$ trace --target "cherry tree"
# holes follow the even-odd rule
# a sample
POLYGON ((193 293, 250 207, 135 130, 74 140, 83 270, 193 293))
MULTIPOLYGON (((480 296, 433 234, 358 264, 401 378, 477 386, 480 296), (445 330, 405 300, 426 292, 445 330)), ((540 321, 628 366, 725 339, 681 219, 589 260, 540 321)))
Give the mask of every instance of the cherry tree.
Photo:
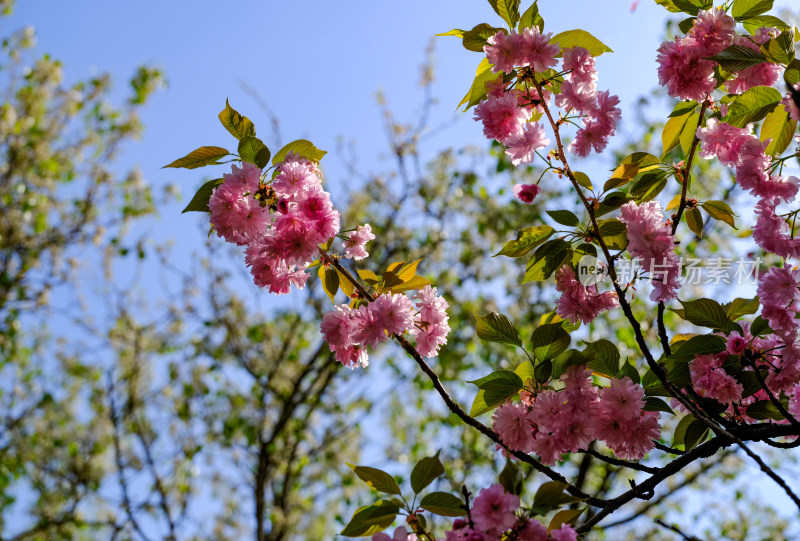
POLYGON ((321 318, 320 331, 337 361, 350 369, 368 369, 371 351, 393 339, 419 367, 449 411, 490 441, 510 461, 495 485, 463 488, 460 493, 427 490, 446 471, 437 454, 415 464, 405 488, 384 470, 353 465, 353 473, 385 497, 356 511, 341 534, 379 539, 574 540, 631 501, 653 499, 655 489, 692 463, 708 461, 732 447, 749 459, 800 509, 800 500, 790 485, 764 459, 755 444, 786 450, 797 446, 800 433, 800 354, 798 311, 800 272, 791 268, 800 251, 794 230, 799 179, 783 172, 798 155, 797 123, 800 118, 800 62, 795 59, 795 28, 769 13, 772 0, 735 0, 716 6, 709 0, 656 0, 671 12, 690 16, 679 23, 680 34, 654 51, 660 83, 677 102, 663 127, 661 154, 638 150, 622 158, 602 184, 577 168, 584 157, 605 153, 621 118, 619 98, 600 86, 594 58, 612 50, 583 29, 548 33, 536 2, 523 11, 516 0, 490 0, 490 5, 508 28, 482 24, 441 34, 460 38, 465 48, 483 55, 473 83, 461 102, 514 167, 539 167, 539 181, 513 187, 520 205, 530 204, 548 194, 577 199, 577 212, 564 208, 547 211, 552 223, 525 224, 495 255, 526 260, 523 282, 555 282, 556 301, 525 342, 511 318, 497 312, 476 313, 476 337, 513 348, 518 359, 515 369, 501 369, 470 382, 478 389, 469 411, 453 399, 430 362, 447 346, 449 332, 469 323, 449 318, 447 297, 424 272, 424 260, 400 260, 377 272, 360 267, 376 237, 369 223, 344 224, 325 187, 319 163, 326 153, 307 140, 293 141, 273 154, 257 136, 253 123, 228 104, 218 117, 238 143, 236 153, 217 146, 201 147, 167 166, 194 168, 233 162, 229 172, 203 185, 185 210, 208 212, 215 235, 241 248, 255 285, 279 296, 304 287, 315 274, 334 307, 321 318), (735 229, 737 216, 725 200, 697 198, 701 160, 715 161, 732 171, 737 187, 751 198, 754 214, 737 221, 752 229, 752 244, 742 254, 759 249, 771 265, 756 265, 745 274, 755 285, 757 297, 714 300, 687 286, 687 263, 710 220, 735 229), (593 497, 559 471, 559 464, 575 453, 641 473, 628 489, 612 497, 593 497), (631 344, 615 343, 612 336, 589 341, 585 328, 616 313, 630 330, 631 344), (550 479, 538 487, 532 501, 523 499, 519 463, 550 479), (441 535, 428 524, 430 514, 453 518, 441 535), (385 534, 402 514, 406 524, 385 534), (662 458, 656 467, 647 460, 655 454, 662 458), (621 349, 636 353, 622 362, 621 349), (491 411, 491 423, 478 420, 491 411), (663 208, 659 197, 672 197, 663 208))

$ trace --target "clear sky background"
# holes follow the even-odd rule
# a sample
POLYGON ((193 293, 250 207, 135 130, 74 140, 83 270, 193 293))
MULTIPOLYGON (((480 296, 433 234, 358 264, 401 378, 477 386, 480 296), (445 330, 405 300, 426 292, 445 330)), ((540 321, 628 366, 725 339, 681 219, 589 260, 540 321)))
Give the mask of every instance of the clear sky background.
MULTIPOLYGON (((136 165, 157 189, 173 181, 181 187, 184 202, 162 210, 160 222, 150 222, 154 237, 177 239, 177 255, 199 247, 202 241, 192 217, 178 214, 204 178, 217 172, 160 168, 201 145, 214 145, 236 150, 235 140, 220 126, 217 115, 229 97, 232 106, 251 118, 268 145, 270 128, 256 101, 243 90, 242 82, 257 91, 279 118, 284 142, 303 137, 331 153, 321 163, 330 181, 346 181, 345 169, 335 154, 337 138, 354 141, 362 171, 379 170, 386 145, 376 91, 382 88, 399 120, 411 120, 420 103, 420 65, 433 34, 456 28, 468 29, 481 22, 504 26, 485 0, 333 1, 329 0, 275 1, 140 0, 136 2, 100 0, 67 1, 19 0, 13 15, 2 22, 5 32, 31 25, 37 29, 39 54, 46 52, 63 62, 67 83, 108 71, 112 75, 118 100, 127 95, 127 81, 139 64, 151 64, 163 70, 168 84, 142 111, 143 140, 124 148, 120 161, 120 171, 136 165)), ((577 28, 587 29, 616 52, 598 58, 599 87, 619 96, 626 114, 639 97, 658 86, 655 58, 668 12, 651 0, 642 0, 633 12, 630 0, 539 0, 548 33, 577 28)), ((440 102, 430 121, 434 126, 458 116, 457 122, 428 143, 431 151, 445 146, 488 145, 471 114, 455 113, 455 107, 469 87, 482 55, 465 50, 457 37, 436 38, 436 81, 433 94, 440 102)), ((776 6, 796 7, 796 0, 777 0, 776 6)), ((291 306, 301 303, 301 294, 284 298, 291 306)), ((622 131, 630 129, 630 115, 623 115, 622 131)))

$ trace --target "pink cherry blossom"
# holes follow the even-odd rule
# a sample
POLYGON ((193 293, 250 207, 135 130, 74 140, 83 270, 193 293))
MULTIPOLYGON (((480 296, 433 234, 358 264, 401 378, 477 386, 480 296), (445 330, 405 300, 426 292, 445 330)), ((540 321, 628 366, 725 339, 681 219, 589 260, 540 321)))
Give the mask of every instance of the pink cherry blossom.
POLYGON ((369 256, 365 248, 366 243, 376 238, 372 231, 369 223, 357 227, 357 229, 349 234, 349 239, 344 241, 343 244, 345 251, 344 257, 356 260, 362 260, 369 256))
POLYGON ((410 299, 405 295, 401 293, 387 294, 378 296, 373 303, 368 304, 368 309, 372 311, 383 327, 390 334, 402 334, 414 325, 414 307, 410 299))
POLYGON ((757 221, 753 229, 753 237, 755 241, 763 250, 777 254, 785 259, 791 257, 800 257, 800 239, 791 238, 791 231, 789 226, 783 218, 777 216, 775 210, 778 200, 762 199, 755 206, 757 221))
POLYGON ((293 153, 289 153, 281 164, 278 169, 278 173, 273 180, 272 186, 278 196, 293 201, 298 200, 305 193, 321 185, 321 178, 319 170, 315 163, 309 160, 295 156, 293 153))
POLYGON ((556 105, 560 107, 566 111, 573 110, 583 114, 593 116, 596 112, 598 107, 597 102, 597 92, 593 82, 581 82, 569 80, 562 83, 561 93, 556 96, 555 101, 556 105))
POLYGON ((736 21, 720 8, 712 8, 707 10, 701 10, 694 22, 692 27, 687 34, 688 38, 692 39, 698 49, 698 56, 712 56, 720 52, 733 43, 735 33, 736 21))
POLYGON ((549 43, 552 33, 542 34, 536 26, 523 29, 521 35, 520 54, 519 65, 531 67, 536 72, 544 72, 557 64, 556 55, 560 53, 560 48, 556 45, 552 45, 549 43))
POLYGON ((563 71, 569 71, 570 80, 576 82, 593 83, 597 78, 597 74, 595 68, 595 59, 588 50, 582 47, 571 47, 563 51, 563 62, 562 67, 563 71))
POLYGON ((651 300, 658 302, 664 302, 675 298, 680 287, 680 260, 675 252, 673 234, 663 215, 658 201, 651 201, 637 205, 634 201, 621 206, 620 220, 627 225, 628 251, 633 257, 640 258, 642 267, 648 272, 653 284, 653 291, 650 296, 651 300))
POLYGON ((619 302, 615 292, 605 292, 599 295, 595 286, 587 287, 577 280, 571 267, 564 265, 556 271, 556 289, 562 293, 556 309, 557 314, 573 323, 580 321, 585 324, 591 322, 602 312, 618 306, 619 302))
POLYGON ((512 30, 508 35, 503 30, 488 38, 487 43, 483 48, 489 62, 493 64, 492 69, 493 73, 503 72, 508 73, 512 72, 520 57, 520 50, 522 43, 522 37, 512 30))
POLYGON ((241 169, 236 166, 232 166, 232 173, 224 175, 223 183, 215 188, 209 200, 210 220, 219 237, 223 237, 226 241, 239 245, 243 245, 265 233, 270 225, 271 220, 269 209, 261 206, 260 202, 254 198, 262 171, 251 164, 245 163, 241 169))
POLYGON ((710 159, 716 156, 722 164, 733 167, 739 164, 741 147, 751 136, 747 130, 730 125, 713 118, 709 118, 706 127, 698 127, 697 136, 701 141, 700 154, 703 158, 710 159))
POLYGON ((499 434, 503 442, 511 449, 525 452, 529 452, 533 438, 534 424, 529 408, 522 404, 516 403, 507 403, 495 409, 492 417, 493 425, 492 423, 493 430, 499 434))
POLYGON ((417 292, 414 297, 417 301, 418 316, 415 320, 415 326, 408 331, 415 336, 417 342, 416 349, 421 356, 430 358, 436 356, 440 347, 447 343, 447 336, 450 332, 449 319, 446 311, 448 304, 444 298, 439 296, 435 287, 427 286, 417 292))
POLYGON ((669 95, 681 99, 687 99, 701 101, 714 90, 716 83, 714 76, 714 62, 704 58, 706 51, 704 47, 698 46, 692 38, 684 39, 677 38, 674 42, 663 42, 658 51, 657 61, 659 65, 658 72, 660 85, 666 86, 669 95))
POLYGON ((609 387, 603 389, 600 393, 600 403, 603 410, 607 414, 620 418, 631 418, 639 416, 644 406, 644 391, 642 387, 633 383, 630 378, 626 377, 622 379, 612 379, 609 387))
POLYGON ((544 129, 538 122, 532 122, 525 125, 522 133, 509 136, 504 143, 508 146, 505 152, 511 159, 513 165, 528 164, 533 162, 536 156, 536 150, 544 148, 550 144, 550 140, 546 137, 544 129))
POLYGON ((714 399, 722 403, 738 402, 742 398, 743 386, 738 382, 722 368, 725 356, 699 355, 689 364, 692 386, 702 396, 714 399))
POLYGON ((571 525, 567 524, 562 524, 559 528, 554 530, 550 531, 550 539, 553 541, 577 541, 577 532, 571 525))
POLYGON ((608 143, 608 139, 614 130, 609 130, 609 126, 607 122, 595 119, 583 119, 583 127, 578 130, 574 139, 569 145, 568 150, 580 157, 586 157, 593 150, 597 153, 601 153, 606 147, 608 143))
POLYGON ((471 515, 476 528, 483 531, 498 534, 511 528, 517 522, 514 513, 520 505, 519 497, 505 492, 503 485, 495 484, 490 487, 482 489, 473 502, 472 506, 471 515))
MULTIPOLYGON (((775 84, 782 73, 782 68, 780 65, 768 62, 762 62, 737 72, 735 77, 726 83, 725 86, 728 92, 734 94, 740 94, 756 86, 772 86, 775 84)), ((753 49, 759 52, 759 45, 758 40, 752 37, 738 36, 735 40, 735 44, 753 49)), ((770 38, 767 34, 766 39, 770 38)))
POLYGON ((533 519, 529 519, 524 526, 518 531, 517 538, 520 541, 547 541, 548 537, 547 529, 539 520, 533 519))
POLYGON ((490 96, 475 108, 475 120, 481 120, 483 124, 483 132, 486 137, 503 143, 513 135, 518 135, 522 133, 524 125, 530 117, 530 110, 518 107, 516 96, 507 94, 500 97, 490 96))
POLYGON ((741 355, 746 350, 747 346, 747 341, 742 335, 737 332, 733 332, 726 338, 726 350, 729 354, 734 355, 741 355))
POLYGON ((512 189, 512 191, 515 197, 522 202, 530 205, 541 191, 541 188, 535 184, 515 184, 512 189))

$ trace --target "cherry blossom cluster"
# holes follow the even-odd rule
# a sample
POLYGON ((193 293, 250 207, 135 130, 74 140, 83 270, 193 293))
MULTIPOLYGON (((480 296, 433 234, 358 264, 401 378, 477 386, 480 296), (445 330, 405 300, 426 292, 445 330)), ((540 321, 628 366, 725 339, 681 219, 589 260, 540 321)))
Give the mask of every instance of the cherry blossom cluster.
POLYGON ((800 256, 800 240, 793 238, 789 225, 776 212, 776 207, 783 202, 790 202, 796 198, 800 182, 795 176, 784 177, 770 172, 773 167, 773 160, 765 151, 768 141, 763 142, 751 133, 749 127, 745 129, 738 128, 712 118, 707 123, 706 127, 698 128, 697 135, 701 142, 700 153, 705 158, 717 157, 723 164, 736 169, 736 182, 744 189, 760 199, 755 206, 757 220, 753 232, 754 239, 759 246, 766 251, 774 253, 784 258, 800 256))
MULTIPOLYGON (((451 529, 445 532, 445 541, 500 541, 504 539, 515 539, 519 541, 577 541, 577 533, 571 525, 564 524, 548 533, 548 529, 536 518, 528 518, 526 509, 520 507, 520 498, 516 495, 508 493, 501 484, 495 484, 487 488, 482 489, 474 499, 467 519, 455 519, 451 529)), ((419 541, 419 537, 415 534, 407 531, 405 527, 401 526, 394 530, 392 537, 382 532, 372 535, 372 541, 419 541)))
MULTIPOLYGON (((664 42, 658 50, 658 73, 660 83, 666 87, 670 96, 685 99, 703 101, 718 85, 714 71, 718 63, 708 58, 721 52, 731 45, 737 45, 758 50, 760 45, 777 35, 777 30, 773 28, 761 28, 752 36, 742 36, 735 33, 736 21, 720 8, 711 8, 699 12, 691 28, 684 37, 677 36, 673 42, 664 42)), ((756 86, 773 86, 779 77, 781 68, 778 64, 764 62, 739 71, 734 78, 725 83, 727 92, 737 94, 756 86)))
MULTIPOLYGON (((556 58, 561 51, 559 46, 550 42, 552 34, 543 34, 535 27, 523 29, 522 33, 501 31, 489 38, 484 50, 493 72, 505 74, 487 85, 487 97, 475 108, 475 119, 482 121, 484 135, 505 145, 507 154, 514 165, 533 163, 538 150, 546 147, 550 144, 543 127, 534 117, 539 118, 551 100, 554 87, 551 79, 562 77, 551 69, 559 63, 556 58), (541 94, 531 79, 535 73, 544 75, 541 94), (517 75, 516 82, 507 88, 506 81, 512 75, 517 75)), ((574 47, 563 50, 562 71, 566 74, 554 99, 556 105, 564 110, 567 115, 575 113, 582 118, 582 124, 568 149, 576 154, 585 158, 591 151, 600 152, 606 147, 609 137, 613 135, 621 115, 618 97, 597 90, 595 82, 597 78, 594 58, 586 48, 574 47)))
MULTIPOLYGON (((717 354, 698 355, 689 365, 693 389, 701 396, 713 399, 728 406, 727 413, 732 416, 740 416, 746 422, 759 422, 743 413, 748 405, 761 400, 770 400, 769 394, 763 389, 747 397, 743 397, 744 387, 730 374, 738 365, 743 372, 752 372, 753 366, 767 371, 764 377, 767 388, 776 396, 783 390, 791 397, 800 387, 796 384, 800 378, 800 348, 796 342, 797 323, 786 326, 778 326, 775 318, 784 319, 789 306, 797 302, 798 294, 796 281, 787 284, 784 269, 772 269, 766 282, 767 288, 759 287, 759 294, 767 294, 762 298, 764 317, 770 317, 770 324, 781 330, 765 336, 752 336, 749 322, 742 322, 743 334, 732 332, 726 338, 726 350, 717 354), (787 306, 777 299, 788 295, 794 295, 787 306)), ((673 400, 673 406, 680 407, 678 400, 673 400)))
POLYGON ((270 293, 287 294, 292 286, 303 288, 309 276, 304 271, 314 258, 320 244, 339 233, 340 216, 331 203, 329 194, 322 188, 320 171, 314 162, 290 154, 278 168, 278 173, 270 183, 262 181, 263 171, 250 163, 242 163, 241 167, 232 166, 232 173, 224 175, 222 183, 214 189, 209 201, 210 220, 218 235, 231 243, 245 247, 245 259, 256 285, 269 288, 270 293))
POLYGON ((469 520, 459 519, 455 520, 452 529, 446 532, 446 541, 498 541, 511 538, 521 541, 576 541, 577 534, 573 527, 567 524, 553 530, 548 534, 547 528, 536 518, 527 518, 524 513, 520 513, 520 497, 505 491, 502 485, 495 484, 490 487, 482 489, 472 503, 469 520))
POLYGON ((573 269, 568 265, 564 265, 556 271, 556 289, 562 293, 556 309, 556 313, 574 324, 580 321, 585 324, 591 322, 602 312, 618 306, 619 302, 616 292, 611 291, 598 293, 596 285, 586 286, 576 279, 573 269))
POLYGON ((552 465, 561 460, 562 454, 587 449, 592 440, 602 440, 619 457, 627 459, 641 459, 652 449, 660 434, 659 413, 644 411, 644 389, 627 378, 612 379, 609 387, 598 389, 592 382, 590 374, 584 366, 572 366, 561 378, 564 384, 563 390, 548 390, 537 393, 523 393, 521 403, 509 402, 497 408, 493 415, 493 428, 510 449, 525 452, 535 452, 545 464, 552 465))
POLYGON ((446 344, 449 331, 449 319, 446 311, 448 304, 444 298, 438 295, 435 287, 427 286, 415 294, 416 306, 408 296, 402 293, 389 293, 378 296, 373 302, 362 304, 354 310, 347 304, 337 305, 322 317, 321 331, 331 351, 336 353, 336 359, 344 365, 351 368, 368 366, 367 346, 374 348, 395 334, 400 335, 407 333, 416 338, 418 354, 428 358, 436 356, 440 346, 446 344))
POLYGON ((675 241, 669 222, 664 218, 659 201, 650 201, 639 205, 634 202, 627 203, 621 207, 620 221, 626 224, 628 243, 627 249, 633 257, 640 258, 642 267, 648 269, 653 286, 650 299, 657 302, 665 302, 677 297, 677 291, 680 287, 680 259, 675 251, 675 241))

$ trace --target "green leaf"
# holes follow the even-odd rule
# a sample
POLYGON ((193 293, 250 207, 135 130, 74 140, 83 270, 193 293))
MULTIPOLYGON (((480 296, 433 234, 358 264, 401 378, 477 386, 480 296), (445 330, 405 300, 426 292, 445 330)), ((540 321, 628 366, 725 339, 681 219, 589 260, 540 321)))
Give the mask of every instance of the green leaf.
POLYGON ((457 108, 465 104, 465 111, 476 105, 486 98, 487 94, 486 88, 486 84, 495 81, 503 76, 503 72, 497 73, 492 72, 492 65, 485 56, 476 70, 476 75, 470 89, 458 105, 457 108))
POLYGON ((768 59, 759 51, 755 50, 743 45, 732 45, 713 56, 708 58, 717 61, 724 70, 731 73, 740 71, 764 62, 768 59))
POLYGON ((309 141, 304 139, 300 139, 289 143, 279 150, 277 154, 273 157, 272 162, 273 166, 277 166, 284 161, 289 152, 292 152, 296 157, 300 157, 308 159, 314 162, 319 162, 327 152, 319 149, 309 141))
POLYGON ((685 361, 693 359, 696 355, 714 354, 725 350, 726 346, 726 342, 723 337, 716 335, 698 335, 692 337, 681 345, 681 346, 667 358, 680 361, 685 361))
POLYGON ((548 532, 561 528, 561 526, 565 524, 574 525, 580 516, 588 507, 576 509, 564 509, 557 512, 552 518, 548 526, 548 532))
POLYGON ((622 365, 620 371, 616 375, 616 379, 622 379, 625 377, 629 377, 633 383, 639 384, 641 380, 640 374, 639 374, 634 365, 626 361, 622 365))
POLYGON ((371 505, 359 508, 354 514, 351 520, 340 533, 340 535, 351 537, 359 537, 370 536, 387 528, 393 523, 400 509, 400 508, 395 502, 387 500, 380 500, 371 505))
POLYGON ((794 38, 794 29, 792 28, 784 31, 776 37, 769 40, 760 46, 760 50, 766 57, 768 61, 780 64, 788 64, 795 59, 794 38))
POLYGON ((526 360, 519 364, 516 369, 515 367, 514 373, 520 377, 524 384, 527 384, 530 380, 534 379, 534 368, 532 363, 530 360, 526 360))
POLYGON ((681 102, 677 104, 665 125, 662 134, 662 160, 674 148, 680 143, 680 137, 690 117, 694 116, 694 110, 698 103, 693 101, 691 102, 681 102))
POLYGON ((599 205, 595 213, 596 216, 601 216, 617 210, 623 205, 632 200, 631 194, 617 191, 608 194, 599 205))
POLYGON ((696 208, 686 209, 686 221, 689 229, 699 237, 702 238, 703 234, 703 222, 702 215, 699 209, 695 207, 696 208))
POLYGON ((534 370, 534 377, 535 381, 539 384, 544 384, 550 379, 552 371, 553 365, 552 361, 549 359, 548 359, 537 364, 534 370))
POLYGON ((506 243, 502 250, 493 256, 494 257, 502 255, 515 258, 523 256, 550 238, 553 234, 554 230, 550 225, 529 227, 518 231, 516 239, 506 243))
POLYGON ((676 6, 672 0, 655 0, 657 4, 663 6, 669 11, 673 13, 678 13, 682 11, 681 9, 676 6))
POLYGON ((335 303, 335 296, 339 289, 340 281, 338 272, 332 268, 327 268, 323 265, 319 266, 318 274, 324 291, 334 305, 335 303))
POLYGON ((215 179, 207 182, 202 185, 182 212, 183 213, 195 211, 200 212, 210 212, 208 205, 211 196, 215 187, 223 182, 223 179, 215 179))
POLYGON ((692 449, 697 445, 705 440, 709 432, 707 425, 701 419, 696 419, 687 425, 683 437, 684 450, 688 451, 692 449))
POLYGON ((674 415, 674 412, 670 406, 663 400, 653 396, 648 396, 645 401, 644 411, 649 411, 653 412, 657 411, 669 413, 674 415))
POLYGON ((579 185, 590 190, 593 188, 590 178, 584 173, 580 172, 574 172, 573 175, 575 179, 579 185))
POLYGON ((730 319, 735 321, 745 315, 754 314, 757 312, 760 305, 758 296, 751 299, 736 298, 730 303, 726 304, 726 314, 730 319))
POLYGON ((521 347, 522 343, 517 330, 505 315, 495 312, 491 312, 484 315, 474 314, 477 322, 476 327, 476 333, 480 339, 485 341, 509 344, 521 347))
POLYGON ((541 484, 534 497, 534 507, 548 509, 553 509, 565 504, 583 501, 583 499, 568 494, 563 491, 568 487, 568 484, 560 481, 552 481, 541 484))
POLYGON ((784 420, 784 417, 776 407, 770 400, 760 400, 753 403, 747 408, 746 413, 749 416, 755 419, 762 420, 775 420, 779 421, 784 420))
POLYGON ((678 25, 679 29, 685 34, 686 34, 690 31, 694 24, 696 17, 690 17, 681 21, 678 25))
POLYGON ((559 33, 551 38, 550 44, 556 44, 561 47, 561 51, 558 56, 563 56, 563 49, 568 49, 574 47, 582 47, 588 50, 592 56, 599 56, 605 52, 613 52, 612 49, 588 32, 580 29, 576 29, 559 33))
POLYGON ((533 332, 531 339, 531 346, 534 350, 534 355, 536 359, 541 360, 550 359, 567 350, 571 341, 570 335, 564 329, 560 323, 552 323, 538 326, 533 332))
POLYGON ((734 0, 731 11, 731 16, 738 21, 743 21, 758 16, 771 10, 772 9, 774 0, 734 0))
POLYGON ((193 169, 203 167, 207 165, 214 165, 218 164, 218 160, 223 158, 231 154, 225 149, 220 147, 210 146, 203 146, 191 152, 187 155, 161 168, 180 168, 193 169))
POLYGON ((490 4, 497 14, 508 24, 510 29, 516 28, 515 27, 520 18, 519 8, 520 0, 489 0, 490 4))
POLYGON ((710 217, 714 218, 716 220, 722 221, 736 229, 733 212, 728 204, 723 201, 712 200, 700 204, 700 207, 708 213, 710 217))
POLYGON ((493 27, 485 23, 474 26, 471 30, 464 32, 462 44, 467 49, 471 51, 483 53, 483 48, 487 43, 488 38, 503 30, 502 29, 493 27))
MULTIPOLYGON (((624 158, 617 167, 612 174, 612 180, 617 179, 623 179, 627 181, 634 179, 639 173, 641 169, 644 172, 660 164, 659 159, 655 156, 646 152, 635 152, 624 158)), ((604 188, 607 189, 614 189, 612 188, 604 188)))
POLYGON ((784 105, 780 104, 771 112, 766 117, 761 127, 760 138, 762 142, 771 139, 765 150, 766 154, 775 157, 780 156, 789 146, 792 142, 797 126, 797 121, 790 118, 789 114, 784 105))
POLYGON ((512 460, 507 460, 505 465, 499 476, 499 481, 507 493, 511 494, 520 495, 523 487, 523 477, 520 469, 512 460))
POLYGON ((410 480, 413 491, 417 494, 419 493, 436 479, 445 473, 444 468, 439 458, 439 451, 432 457, 425 457, 418 462, 413 469, 411 475, 410 480))
POLYGON ((729 105, 728 109, 728 113, 723 119, 723 121, 733 126, 744 128, 747 124, 759 121, 763 119, 778 106, 783 97, 779 91, 771 87, 761 86, 757 86, 748 90, 741 95, 733 99, 729 105))
POLYGON ((520 32, 525 28, 529 28, 535 26, 542 32, 544 28, 544 20, 539 13, 538 8, 538 4, 536 1, 521 15, 518 25, 518 29, 520 32))
POLYGON ((379 469, 365 466, 359 466, 347 463, 348 466, 353 470, 355 474, 371 488, 377 491, 392 494, 401 495, 401 491, 395 479, 389 474, 379 469))
POLYGON ((760 316, 757 316, 751 325, 750 332, 754 337, 764 334, 771 334, 773 331, 769 326, 768 322, 760 316))
POLYGON ((550 277, 570 256, 570 244, 561 239, 554 239, 546 242, 537 248, 532 258, 528 261, 525 276, 522 283, 545 280, 550 277))
POLYGON ((492 373, 485 377, 469 382, 475 385, 484 392, 484 400, 486 407, 492 407, 514 396, 519 390, 523 388, 523 383, 520 377, 513 372, 506 370, 501 370, 492 373))
POLYGON ((218 116, 223 126, 238 140, 246 136, 255 136, 256 134, 254 125, 250 120, 239 113, 231 107, 228 100, 226 98, 226 107, 220 112, 218 116))
POLYGON ((693 355, 677 359, 669 358, 666 360, 667 376, 671 383, 679 387, 684 387, 690 385, 692 382, 688 360, 692 359, 693 355))
POLYGON ((476 417, 491 410, 495 408, 497 404, 490 406, 486 403, 485 395, 485 391, 479 390, 475 398, 471 407, 469 415, 472 417, 476 417))
POLYGON ((697 16, 700 10, 705 10, 713 7, 713 0, 672 0, 673 4, 685 13, 697 16))
POLYGON ((693 113, 688 117, 683 129, 680 134, 679 141, 685 157, 688 157, 690 151, 696 134, 700 119, 700 113, 693 113))
POLYGON ((459 38, 463 38, 466 31, 464 30, 458 29, 454 29, 444 33, 435 34, 435 36, 439 37, 450 36, 454 36, 459 38))
POLYGON ((424 496, 420 503, 420 507, 430 512, 440 516, 451 517, 458 517, 466 515, 465 505, 463 501, 457 497, 449 493, 443 492, 433 492, 424 496))
POLYGON ((549 377, 552 379, 556 379, 565 373, 570 366, 581 365, 586 364, 588 360, 581 351, 573 349, 569 349, 561 353, 553 359, 549 377))
POLYGON ((252 136, 246 136, 239 140, 238 152, 241 159, 246 162, 251 163, 262 169, 269 163, 270 155, 270 151, 260 139, 252 136))
POLYGON ((590 342, 586 343, 587 347, 584 355, 591 360, 586 364, 588 369, 602 376, 609 378, 614 378, 619 371, 620 354, 618 348, 611 341, 602 339, 592 343, 590 342))
POLYGON ((676 427, 673 436, 672 447, 682 446, 684 441, 684 436, 689 425, 697 419, 693 415, 689 414, 681 418, 676 427))
POLYGON ((657 169, 658 170, 649 171, 645 173, 631 186, 630 193, 636 202, 640 203, 652 200, 663 190, 667 183, 667 179, 669 175, 668 171, 657 169))
POLYGON ((791 86, 795 86, 796 84, 800 83, 800 60, 795 59, 788 65, 786 70, 784 74, 784 79, 787 84, 791 86))
POLYGON ((727 330, 731 328, 731 322, 725 311, 718 302, 707 298, 703 298, 691 301, 680 301, 684 308, 684 319, 696 325, 717 329, 727 330))
POLYGON ((791 26, 779 18, 772 15, 760 15, 762 16, 753 17, 746 20, 742 21, 744 27, 751 35, 755 34, 760 28, 766 27, 777 28, 782 31, 789 29, 791 26))
POLYGON ((577 216, 573 213, 567 210, 557 210, 553 211, 546 211, 547 214, 555 221, 560 224, 565 226, 572 227, 579 225, 580 222, 577 216))

